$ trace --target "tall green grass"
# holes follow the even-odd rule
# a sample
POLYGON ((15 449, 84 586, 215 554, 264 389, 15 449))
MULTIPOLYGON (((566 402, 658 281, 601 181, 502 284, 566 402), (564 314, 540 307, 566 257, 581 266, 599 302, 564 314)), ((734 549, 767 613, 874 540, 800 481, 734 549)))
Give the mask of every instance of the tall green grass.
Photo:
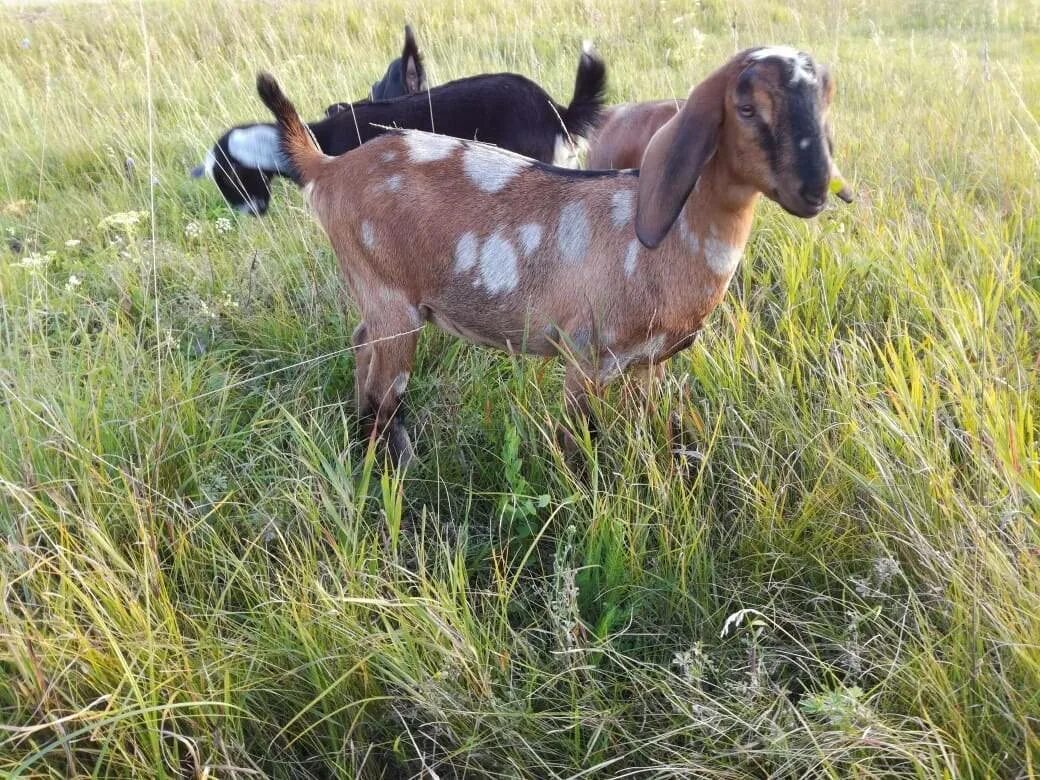
POLYGON ((29 777, 793 777, 1036 778, 1040 755, 1040 5, 1036 1, 728 2, 394 2, 384 3, 189 2, 4 6, 0 17, 0 437, 0 774, 29 777), (533 76, 561 100, 569 96, 581 39, 592 36, 609 64, 613 101, 680 95, 738 46, 792 42, 831 63, 839 85, 834 111, 839 162, 860 198, 805 224, 764 203, 740 271, 697 346, 671 363, 667 385, 645 406, 619 388, 597 409, 602 436, 588 445, 584 475, 567 469, 551 433, 561 413, 559 367, 481 351, 432 332, 423 338, 410 401, 421 463, 401 478, 356 438, 351 403, 353 314, 325 242, 290 187, 280 186, 271 217, 252 221, 229 213, 213 187, 185 175, 226 126, 266 116, 251 88, 256 69, 272 69, 307 115, 365 91, 398 49, 402 21, 416 23, 434 84, 477 72, 512 70, 533 76), (682 420, 678 463, 663 439, 668 416, 682 420))

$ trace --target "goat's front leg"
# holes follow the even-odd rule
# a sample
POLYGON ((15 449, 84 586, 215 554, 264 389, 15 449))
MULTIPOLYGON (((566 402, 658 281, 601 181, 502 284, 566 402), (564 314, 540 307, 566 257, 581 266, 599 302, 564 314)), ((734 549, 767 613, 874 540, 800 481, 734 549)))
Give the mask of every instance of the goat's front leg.
MULTIPOLYGON (((583 420, 587 423, 592 434, 596 434, 594 424, 590 412, 590 396, 599 394, 601 390, 599 383, 592 372, 580 363, 569 363, 566 370, 564 386, 564 399, 566 412, 571 424, 577 427, 583 420)), ((577 440, 564 424, 559 424, 558 429, 558 441, 568 459, 574 457, 579 451, 577 440)))
MULTIPOLYGON (((653 406, 653 401, 655 394, 662 392, 662 387, 666 374, 665 363, 660 362, 646 363, 631 368, 629 372, 637 381, 638 392, 637 390, 636 398, 643 408, 644 413, 648 414, 653 406)), ((674 427, 671 413, 665 419, 665 430, 666 440, 670 447, 674 439, 674 427)))
POLYGON ((359 357, 358 366, 359 406, 359 415, 362 420, 371 420, 371 436, 384 437, 391 460, 401 468, 406 467, 415 456, 409 436, 401 420, 400 410, 411 372, 418 336, 413 318, 406 315, 399 317, 388 316, 388 312, 384 311, 377 322, 367 318, 363 328, 361 353, 365 356, 359 357))

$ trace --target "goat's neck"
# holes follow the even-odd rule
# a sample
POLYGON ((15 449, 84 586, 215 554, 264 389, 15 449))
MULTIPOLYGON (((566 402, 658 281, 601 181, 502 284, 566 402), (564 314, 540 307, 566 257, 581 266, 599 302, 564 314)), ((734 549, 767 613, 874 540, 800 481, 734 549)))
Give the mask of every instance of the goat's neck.
POLYGON ((700 250, 689 253, 690 262, 697 267, 706 265, 705 246, 708 240, 722 241, 742 255, 750 232, 755 204, 759 194, 756 189, 740 182, 724 160, 717 155, 708 161, 679 218, 686 221, 684 235, 695 236, 700 250))

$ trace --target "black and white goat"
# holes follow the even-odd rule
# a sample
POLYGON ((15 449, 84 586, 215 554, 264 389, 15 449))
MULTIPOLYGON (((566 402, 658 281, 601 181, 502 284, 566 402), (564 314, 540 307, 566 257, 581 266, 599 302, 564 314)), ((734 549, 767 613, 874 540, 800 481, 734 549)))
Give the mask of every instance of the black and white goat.
MULTIPOLYGON (((602 108, 606 83, 606 67, 587 42, 580 57, 572 100, 566 107, 556 103, 544 89, 526 77, 510 73, 479 75, 461 79, 412 95, 384 101, 364 101, 346 105, 326 118, 308 125, 323 154, 338 156, 393 128, 422 130, 456 138, 486 142, 537 160, 576 168, 576 146, 596 125, 602 108)), ((265 214, 270 200, 270 179, 279 174, 298 180, 294 171, 279 149, 279 133, 273 124, 240 125, 226 132, 209 152, 197 175, 204 173, 214 180, 228 204, 242 213, 265 214)))

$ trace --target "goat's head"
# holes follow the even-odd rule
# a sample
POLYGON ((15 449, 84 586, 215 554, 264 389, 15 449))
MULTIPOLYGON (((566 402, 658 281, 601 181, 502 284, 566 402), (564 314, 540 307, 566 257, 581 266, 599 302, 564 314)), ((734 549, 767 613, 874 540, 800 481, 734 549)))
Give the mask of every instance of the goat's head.
POLYGON ((279 150, 279 137, 273 125, 258 124, 234 128, 223 135, 207 154, 204 163, 191 171, 194 178, 206 176, 212 179, 229 205, 239 212, 259 216, 266 213, 271 196, 270 183, 273 176, 288 170, 279 150))
POLYGON ((400 58, 391 62, 383 78, 371 87, 371 100, 384 100, 417 93, 428 88, 421 56, 410 25, 406 25, 404 46, 400 58))
MULTIPOLYGON (((841 179, 832 159, 832 144, 827 117, 835 85, 826 68, 815 64, 809 55, 787 47, 746 49, 708 77, 691 92, 685 108, 656 133, 645 151, 641 168, 637 230, 640 240, 650 248, 658 245, 673 224, 708 160, 715 156, 729 169, 734 181, 771 198, 791 214, 806 218, 816 216, 824 207, 832 182, 841 179)), ((837 195, 850 202, 851 194, 843 185, 837 195)))

